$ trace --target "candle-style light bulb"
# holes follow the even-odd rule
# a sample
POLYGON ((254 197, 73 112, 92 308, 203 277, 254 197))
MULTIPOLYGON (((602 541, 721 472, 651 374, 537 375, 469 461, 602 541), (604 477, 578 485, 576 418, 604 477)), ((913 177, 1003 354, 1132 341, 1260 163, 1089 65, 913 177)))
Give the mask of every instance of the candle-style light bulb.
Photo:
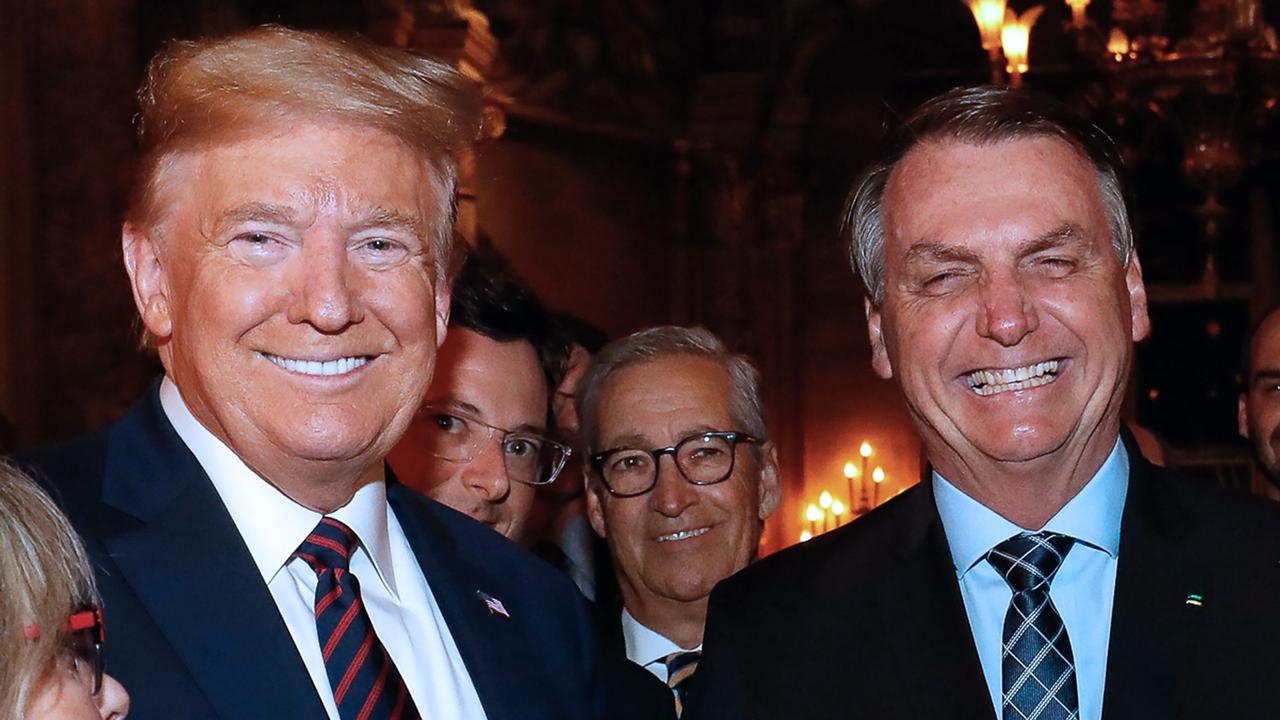
POLYGON ((832 513, 838 517, 844 514, 846 510, 844 503, 837 499, 832 501, 831 509, 832 513))
POLYGON ((800 534, 799 538, 799 542, 803 543, 809 541, 812 537, 812 533, 808 530, 803 530, 800 534))
POLYGON ((821 509, 817 505, 810 503, 805 510, 805 518, 807 521, 816 523, 822 520, 824 515, 821 509))
POLYGON ((872 455, 873 451, 872 447, 867 441, 863 441, 859 449, 859 453, 863 459, 868 458, 872 455))
POLYGON ((829 491, 824 490, 821 494, 818 501, 819 506, 824 510, 832 507, 833 497, 829 491))
POLYGON ((858 473, 856 465, 851 461, 847 461, 843 467, 843 473, 846 478, 851 480, 857 477, 858 473))
POLYGON ((885 473, 881 467, 877 466, 874 469, 872 473, 872 478, 875 483, 882 483, 885 478, 885 473))
POLYGON ((1000 49, 1000 31, 1006 14, 1006 0, 968 0, 967 3, 979 30, 983 48, 992 53, 1000 49))
POLYGON ((1078 29, 1083 29, 1087 24, 1087 20, 1086 9, 1092 0, 1066 0, 1072 11, 1072 26, 1078 29))
POLYGON ((1007 9, 1004 23, 1001 29, 1001 43, 1007 64, 1005 69, 1009 73, 1011 85, 1016 88, 1020 86, 1022 74, 1028 72, 1029 38, 1031 29, 1043 10, 1044 6, 1036 6, 1019 16, 1012 9, 1007 9))

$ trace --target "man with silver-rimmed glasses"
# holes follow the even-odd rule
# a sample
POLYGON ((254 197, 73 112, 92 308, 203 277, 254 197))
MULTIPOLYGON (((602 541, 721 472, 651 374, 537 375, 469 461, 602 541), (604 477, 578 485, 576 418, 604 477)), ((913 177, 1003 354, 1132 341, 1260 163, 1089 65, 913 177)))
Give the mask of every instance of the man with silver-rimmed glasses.
POLYGON ((532 291, 492 261, 472 257, 467 260, 453 289, 449 331, 437 357, 437 369, 423 404, 405 435, 388 458, 401 481, 438 501, 487 524, 510 539, 524 542, 526 522, 533 504, 535 486, 551 483, 566 463, 571 449, 548 437, 550 393, 562 377, 568 356, 546 313, 532 291))
POLYGON ((759 373, 745 356, 732 354, 718 338, 702 328, 660 327, 641 331, 610 343, 595 357, 578 391, 578 407, 586 456, 588 513, 593 528, 606 539, 616 569, 620 598, 599 598, 606 638, 612 635, 630 660, 644 667, 673 690, 678 713, 684 682, 697 667, 709 594, 717 583, 753 561, 764 522, 780 504, 780 485, 776 453, 763 418, 759 373))

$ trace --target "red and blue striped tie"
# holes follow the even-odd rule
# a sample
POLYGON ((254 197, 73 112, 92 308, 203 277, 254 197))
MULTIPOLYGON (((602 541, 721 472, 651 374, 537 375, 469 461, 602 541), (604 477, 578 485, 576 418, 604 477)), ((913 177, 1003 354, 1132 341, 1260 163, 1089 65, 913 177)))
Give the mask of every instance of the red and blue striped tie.
POLYGON ((358 580, 349 570, 350 557, 358 540, 350 528, 336 519, 325 516, 293 555, 308 563, 319 576, 314 603, 319 642, 341 720, 418 720, 420 716, 399 672, 376 635, 367 612, 361 600, 358 580))

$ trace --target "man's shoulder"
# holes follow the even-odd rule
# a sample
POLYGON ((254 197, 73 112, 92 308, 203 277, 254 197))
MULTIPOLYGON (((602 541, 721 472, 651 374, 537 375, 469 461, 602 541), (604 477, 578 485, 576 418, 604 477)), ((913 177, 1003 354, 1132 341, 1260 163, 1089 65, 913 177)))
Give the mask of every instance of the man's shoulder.
POLYGON ((929 521, 920 515, 928 509, 922 507, 923 486, 916 486, 887 502, 872 512, 842 527, 772 554, 756 562, 722 582, 714 592, 721 603, 747 602, 763 612, 805 613, 804 603, 794 603, 796 597, 830 596, 833 586, 846 582, 855 582, 861 585, 873 583, 897 567, 897 553, 910 539, 913 529, 929 521))
MULTIPOLYGON (((503 587, 509 594, 537 598, 544 595, 549 605, 581 604, 585 609, 585 601, 570 580, 555 568, 489 527, 420 493, 400 485, 391 493, 400 500, 399 507, 443 531, 456 549, 458 557, 492 579, 496 587, 503 587)), ((402 523, 410 518, 401 518, 402 523)))
POLYGON ((1170 530, 1186 529, 1195 533, 1197 540, 1209 543, 1239 543, 1239 547, 1255 546, 1280 551, 1280 503, 1223 487, 1200 479, 1190 478, 1171 470, 1151 466, 1145 475, 1147 486, 1144 490, 1147 515, 1170 530))

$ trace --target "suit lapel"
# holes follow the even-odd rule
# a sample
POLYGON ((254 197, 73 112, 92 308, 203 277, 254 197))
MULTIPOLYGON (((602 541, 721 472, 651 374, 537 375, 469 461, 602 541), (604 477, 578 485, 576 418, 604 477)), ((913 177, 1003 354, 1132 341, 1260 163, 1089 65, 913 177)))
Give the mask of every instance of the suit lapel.
POLYGON ((914 506, 907 509, 909 520, 898 543, 899 558, 891 572, 880 584, 877 597, 879 611, 902 676, 910 680, 905 697, 919 719, 943 717, 971 720, 994 720, 994 714, 943 530, 934 502, 931 483, 926 480, 910 491, 911 497, 903 498, 914 506))
POLYGON ((279 612, 250 555, 214 487, 162 413, 155 386, 147 398, 113 429, 103 486, 103 501, 138 520, 103 532, 103 542, 108 553, 219 714, 224 717, 323 717, 325 712, 279 612))
POLYGON ((1194 517, 1176 504, 1169 493, 1159 491, 1156 470, 1144 459, 1127 434, 1125 438, 1130 460, 1130 482, 1122 524, 1103 710, 1105 718, 1155 717, 1176 718, 1187 684, 1184 679, 1203 627, 1204 611, 1191 596, 1198 595, 1212 602, 1209 570, 1198 553, 1191 552, 1185 545, 1194 517))
POLYGON ((463 558, 447 528, 436 520, 425 500, 389 477, 387 492, 389 501, 415 554, 462 658, 489 720, 518 720, 529 716, 525 703, 538 695, 538 688, 530 684, 537 675, 529 670, 537 660, 528 656, 529 648, 522 642, 521 617, 505 617, 487 607, 483 593, 498 592, 492 579, 475 563, 463 558))

